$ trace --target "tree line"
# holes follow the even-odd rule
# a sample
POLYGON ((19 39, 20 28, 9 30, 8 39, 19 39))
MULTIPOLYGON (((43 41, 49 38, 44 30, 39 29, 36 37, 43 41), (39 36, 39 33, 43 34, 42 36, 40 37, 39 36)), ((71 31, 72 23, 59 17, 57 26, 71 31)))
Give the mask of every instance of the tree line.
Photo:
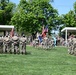
POLYGON ((44 26, 48 25, 49 29, 49 35, 50 33, 50 32, 52 29, 57 30, 59 27, 60 31, 63 27, 76 27, 76 1, 73 6, 73 10, 71 10, 66 14, 59 15, 58 10, 53 7, 50 0, 20 0, 20 2, 17 6, 15 3, 10 2, 10 0, 0 0, 0 25, 14 25, 17 31, 20 32, 25 32, 32 33, 37 31, 40 32, 42 31, 42 27, 44 24, 44 26))

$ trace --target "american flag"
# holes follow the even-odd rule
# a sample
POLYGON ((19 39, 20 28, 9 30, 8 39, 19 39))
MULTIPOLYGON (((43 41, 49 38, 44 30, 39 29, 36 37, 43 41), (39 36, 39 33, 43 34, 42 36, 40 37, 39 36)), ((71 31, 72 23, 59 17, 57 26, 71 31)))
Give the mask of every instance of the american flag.
POLYGON ((45 37, 47 32, 48 32, 48 25, 46 25, 45 29, 43 24, 42 35, 43 39, 45 37))
POLYGON ((10 33, 10 37, 13 37, 14 35, 14 29, 12 28, 10 33))
POLYGON ((47 24, 44 30, 46 32, 48 32, 48 26, 47 24))

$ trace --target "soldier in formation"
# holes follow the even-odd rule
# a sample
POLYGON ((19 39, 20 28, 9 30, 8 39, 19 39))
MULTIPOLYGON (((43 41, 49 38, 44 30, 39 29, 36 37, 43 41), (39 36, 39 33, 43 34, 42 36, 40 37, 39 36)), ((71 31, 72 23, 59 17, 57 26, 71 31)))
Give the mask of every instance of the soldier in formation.
POLYGON ((69 38, 68 40, 68 44, 67 45, 68 49, 68 53, 71 54, 76 55, 76 37, 71 38, 73 37, 69 38))
POLYGON ((26 38, 24 34, 21 34, 23 35, 19 38, 20 42, 19 44, 20 46, 20 53, 25 54, 26 54, 26 38))
POLYGON ((3 51, 3 37, 0 37, 0 53, 4 52, 3 51))
POLYGON ((24 54, 22 53, 26 54, 26 37, 24 35, 20 37, 16 34, 15 33, 13 37, 9 37, 9 35, 7 33, 5 37, 0 37, 0 53, 12 53, 17 54, 21 53, 24 54))
POLYGON ((7 33, 6 35, 3 39, 3 52, 5 52, 6 53, 11 51, 11 41, 9 36, 8 35, 7 33))

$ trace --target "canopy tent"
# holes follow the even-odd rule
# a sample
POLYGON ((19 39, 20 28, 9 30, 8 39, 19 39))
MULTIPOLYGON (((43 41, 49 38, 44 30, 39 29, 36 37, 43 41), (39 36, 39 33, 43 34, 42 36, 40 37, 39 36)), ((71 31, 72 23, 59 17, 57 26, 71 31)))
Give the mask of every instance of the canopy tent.
POLYGON ((70 32, 76 32, 76 27, 66 27, 62 29, 61 32, 65 32, 65 39, 67 45, 67 33, 70 32))
POLYGON ((13 28, 15 27, 11 25, 0 25, 0 31, 9 31, 13 28))
POLYGON ((5 36, 6 32, 10 32, 13 28, 14 30, 14 26, 12 25, 0 25, 0 36, 5 36))

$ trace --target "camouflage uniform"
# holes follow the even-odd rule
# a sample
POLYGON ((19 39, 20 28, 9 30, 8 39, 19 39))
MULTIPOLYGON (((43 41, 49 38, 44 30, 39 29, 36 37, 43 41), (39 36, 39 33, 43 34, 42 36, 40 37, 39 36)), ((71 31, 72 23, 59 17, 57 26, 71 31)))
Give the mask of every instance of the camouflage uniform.
POLYGON ((19 38, 20 42, 20 53, 25 54, 26 52, 26 37, 21 37, 19 38))
POLYGON ((4 38, 0 37, 0 53, 4 52, 3 51, 3 39, 4 38))
POLYGON ((73 54, 76 55, 76 38, 73 38, 72 41, 73 45, 72 43, 73 50, 73 54))
POLYGON ((7 36, 3 38, 3 52, 10 52, 11 50, 11 42, 9 37, 7 36))
POLYGON ((68 46, 68 52, 69 54, 73 54, 76 55, 76 38, 74 38, 70 39, 72 38, 68 39, 68 43, 67 48, 68 46))
POLYGON ((39 44, 39 40, 37 38, 33 40, 33 47, 36 47, 37 48, 39 44))
POLYGON ((15 36, 12 37, 12 53, 16 53, 14 54, 19 53, 19 37, 15 35, 15 36))
POLYGON ((43 44, 45 45, 43 45, 46 50, 48 47, 48 38, 46 36, 43 40, 43 44))

